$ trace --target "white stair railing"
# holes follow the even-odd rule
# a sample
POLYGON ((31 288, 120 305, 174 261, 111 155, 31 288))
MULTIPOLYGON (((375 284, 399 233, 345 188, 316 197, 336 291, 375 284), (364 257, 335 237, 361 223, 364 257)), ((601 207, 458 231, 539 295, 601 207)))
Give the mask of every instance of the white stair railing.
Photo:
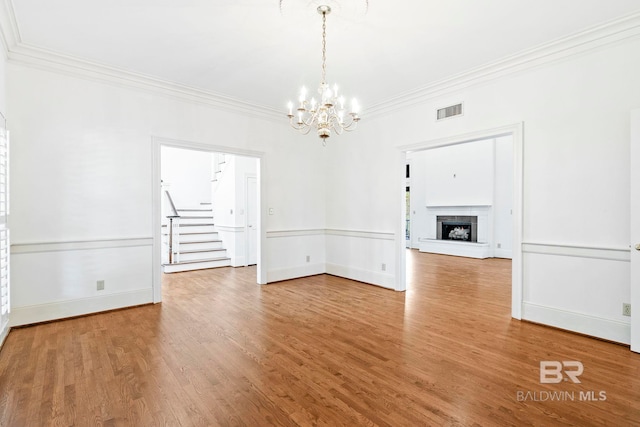
POLYGON ((165 195, 168 201, 169 210, 169 214, 166 216, 169 221, 168 228, 168 258, 169 264, 174 264, 180 262, 179 256, 180 252, 179 248, 180 246, 180 235, 179 231, 180 221, 180 217, 171 196, 169 192, 165 190, 165 195))

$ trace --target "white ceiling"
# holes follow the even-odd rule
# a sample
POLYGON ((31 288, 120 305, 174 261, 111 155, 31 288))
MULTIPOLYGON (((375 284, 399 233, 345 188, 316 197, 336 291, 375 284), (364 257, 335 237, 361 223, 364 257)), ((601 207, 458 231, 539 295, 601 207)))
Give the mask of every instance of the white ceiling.
POLYGON ((315 10, 317 4, 330 4, 335 11, 327 19, 327 78, 330 83, 338 82, 346 96, 357 96, 362 106, 377 104, 405 92, 417 89, 446 78, 640 10, 640 0, 368 0, 353 0, 282 0, 230 0, 11 0, 21 43, 232 97, 240 100, 284 110, 288 99, 294 99, 301 84, 315 90, 320 80, 321 18, 315 10))

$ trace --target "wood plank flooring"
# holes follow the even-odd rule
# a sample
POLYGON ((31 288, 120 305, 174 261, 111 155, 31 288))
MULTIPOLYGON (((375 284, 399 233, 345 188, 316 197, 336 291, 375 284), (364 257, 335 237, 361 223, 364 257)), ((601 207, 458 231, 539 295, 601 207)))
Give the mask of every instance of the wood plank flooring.
POLYGON ((0 355, 0 426, 94 425, 115 426, 271 426, 417 426, 536 425, 617 426, 640 425, 640 356, 626 347, 510 318, 510 260, 481 260, 408 252, 408 291, 400 293, 331 276, 321 275, 263 286, 255 285, 255 268, 226 268, 165 275, 163 303, 12 330, 0 355), (580 383, 540 384, 540 360, 581 361, 585 368, 580 383), (583 400, 593 392, 606 394, 606 400, 583 400))

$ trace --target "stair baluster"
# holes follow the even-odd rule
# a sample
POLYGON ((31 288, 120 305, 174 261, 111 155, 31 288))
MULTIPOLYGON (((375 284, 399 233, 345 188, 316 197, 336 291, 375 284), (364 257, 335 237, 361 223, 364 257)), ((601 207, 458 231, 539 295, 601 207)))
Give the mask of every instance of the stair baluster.
POLYGON ((169 221, 169 230, 168 237, 169 241, 168 254, 169 264, 179 263, 179 247, 180 243, 179 224, 180 215, 178 213, 169 191, 165 190, 165 195, 169 203, 170 213, 167 217, 169 221))

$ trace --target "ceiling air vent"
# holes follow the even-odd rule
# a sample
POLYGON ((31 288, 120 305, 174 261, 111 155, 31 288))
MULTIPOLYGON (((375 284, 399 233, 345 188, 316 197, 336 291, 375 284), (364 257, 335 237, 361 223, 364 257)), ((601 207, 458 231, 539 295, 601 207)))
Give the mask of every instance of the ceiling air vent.
POLYGON ((458 104, 443 108, 437 110, 437 120, 441 120, 447 118, 455 116, 462 115, 462 103, 458 104))

